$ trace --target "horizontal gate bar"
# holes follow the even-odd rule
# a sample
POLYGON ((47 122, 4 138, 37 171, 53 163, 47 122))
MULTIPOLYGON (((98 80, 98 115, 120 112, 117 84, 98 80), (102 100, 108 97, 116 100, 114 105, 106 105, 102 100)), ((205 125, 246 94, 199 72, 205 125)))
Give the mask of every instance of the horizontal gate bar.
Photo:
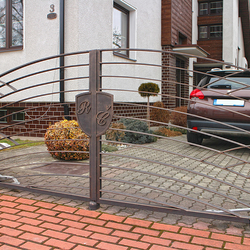
POLYGON ((74 195, 67 193, 62 193, 54 191, 50 191, 42 189, 27 187, 24 186, 7 183, 0 182, 0 186, 5 188, 17 190, 27 191, 41 194, 57 196, 59 197, 73 199, 85 201, 90 201, 89 197, 80 196, 78 195, 74 195))
POLYGON ((123 202, 115 200, 110 199, 100 198, 99 203, 104 204, 116 206, 121 206, 138 209, 154 211, 159 212, 176 214, 185 216, 189 216, 205 218, 212 219, 223 220, 235 222, 244 223, 250 224, 250 220, 247 218, 241 217, 237 217, 226 215, 217 214, 205 212, 195 211, 186 211, 165 207, 155 206, 151 206, 144 204, 135 203, 131 202, 123 202))

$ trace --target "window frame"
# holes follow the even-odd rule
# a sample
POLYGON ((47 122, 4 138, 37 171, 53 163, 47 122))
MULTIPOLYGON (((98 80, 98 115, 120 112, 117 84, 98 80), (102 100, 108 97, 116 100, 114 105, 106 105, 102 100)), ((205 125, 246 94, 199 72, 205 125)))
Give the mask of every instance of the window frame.
POLYGON ((221 24, 210 24, 208 25, 199 25, 198 28, 198 36, 199 40, 221 40, 223 37, 223 25, 221 24), (211 35, 210 28, 213 26, 221 26, 221 36, 219 37, 211 37, 211 35), (200 28, 203 27, 207 27, 207 36, 206 38, 202 38, 200 35, 200 28))
POLYGON ((1 118, 2 116, 0 116, 0 120, 0 124, 4 124, 8 123, 8 118, 7 115, 8 115, 7 111, 8 113, 7 109, 0 109, 0 112, 4 112, 5 114, 3 116, 5 118, 1 118), (3 119, 5 120, 2 120, 3 119))
POLYGON ((210 0, 212 1, 207 1, 199 2, 198 11, 199 16, 207 16, 212 15, 210 16, 217 15, 222 15, 223 9, 223 1, 210 0), (221 2, 222 4, 221 12, 211 13, 211 3, 215 3, 216 2, 221 2), (206 2, 208 5, 207 14, 201 14, 201 6, 200 8, 201 4, 205 4, 206 2))
POLYGON ((3 124, 10 124, 17 123, 25 121, 25 113, 25 108, 20 108, 13 107, 9 108, 0 108, 0 111, 2 111, 6 112, 6 115, 3 116, 5 120, 6 121, 1 121, 1 116, 0 119, 0 125, 3 124), (23 113, 24 114, 23 118, 24 118, 23 120, 15 120, 13 116, 19 113, 23 113))
MULTIPOLYGON (((126 13, 127 19, 127 25, 126 44, 126 48, 129 48, 129 39, 130 27, 130 23, 129 21, 130 17, 129 15, 130 11, 122 6, 115 2, 113 2, 113 10, 114 8, 124 13, 125 15, 126 13)), ((121 57, 129 58, 129 50, 126 50, 125 53, 122 53, 122 51, 114 51, 113 54, 121 57)), ((114 21, 113 19, 112 27, 113 27, 114 21)))
MULTIPOLYGON (((203 16, 208 15, 209 11, 209 3, 207 2, 199 2, 199 16, 203 16), (201 4, 207 4, 207 14, 200 14, 201 12, 201 4)), ((203 10, 203 9, 202 8, 202 10, 203 10)))
MULTIPOLYGON (((6 45, 5 47, 0 47, 0 52, 11 51, 22 50, 23 48, 23 42, 22 40, 22 45, 12 45, 12 0, 6 0, 6 35, 5 39, 6 45)), ((23 23, 23 18, 22 21, 23 23)))

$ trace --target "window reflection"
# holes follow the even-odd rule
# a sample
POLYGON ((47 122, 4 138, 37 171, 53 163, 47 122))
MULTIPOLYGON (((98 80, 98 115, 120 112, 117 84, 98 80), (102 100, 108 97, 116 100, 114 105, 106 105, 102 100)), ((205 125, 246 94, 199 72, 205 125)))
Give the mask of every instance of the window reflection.
POLYGON ((6 47, 6 1, 4 0, 0 0, 0 47, 6 47))
POLYGON ((12 46, 18 46, 23 44, 23 0, 12 0, 12 46))
MULTIPOLYGON (((116 4, 113 9, 113 48, 128 48, 128 11, 124 9, 116 4)), ((127 55, 127 51, 117 51, 117 52, 122 54, 127 55)))
POLYGON ((21 46, 23 45, 23 0, 0 0, 0 48, 2 48, 11 49, 12 47, 21 46))

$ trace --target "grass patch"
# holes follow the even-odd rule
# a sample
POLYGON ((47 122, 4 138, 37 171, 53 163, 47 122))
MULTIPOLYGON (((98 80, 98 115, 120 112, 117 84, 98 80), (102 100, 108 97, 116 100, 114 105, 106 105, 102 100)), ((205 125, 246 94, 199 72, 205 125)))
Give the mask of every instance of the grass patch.
POLYGON ((0 143, 8 143, 11 147, 11 148, 6 148, 11 150, 13 145, 14 146, 16 147, 13 147, 13 148, 17 149, 15 148, 24 148, 33 146, 44 145, 44 141, 38 141, 26 140, 16 139, 15 141, 20 144, 20 145, 15 146, 16 145, 14 143, 7 139, 2 139, 4 140, 0 140, 0 143))
POLYGON ((102 151, 109 152, 113 152, 118 150, 117 147, 110 145, 106 144, 102 144, 102 151))

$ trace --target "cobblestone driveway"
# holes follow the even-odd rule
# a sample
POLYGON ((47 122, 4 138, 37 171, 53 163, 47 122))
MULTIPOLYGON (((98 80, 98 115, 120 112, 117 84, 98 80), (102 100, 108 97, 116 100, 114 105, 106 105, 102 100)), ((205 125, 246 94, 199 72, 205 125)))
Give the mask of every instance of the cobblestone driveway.
MULTIPOLYGON (((217 139, 204 140, 204 148, 187 145, 185 135, 168 140, 160 139, 156 142, 142 147, 135 146, 103 155, 103 182, 102 186, 103 192, 102 199, 115 199, 120 201, 133 202, 161 206, 180 207, 187 210, 196 211, 248 208, 250 185, 249 181, 245 176, 249 175, 249 164, 244 162, 249 160, 249 149, 246 148, 230 151, 222 155, 221 151, 232 149, 233 145, 229 143, 223 143, 217 139), (229 165, 231 172, 226 169, 229 165)), ((49 165, 53 160, 47 152, 45 146, 37 146, 31 148, 1 151, 0 155, 1 161, 0 166, 2 175, 14 176, 24 186, 42 187, 63 192, 85 196, 89 196, 89 174, 86 170, 87 161, 82 163, 86 166, 70 162, 68 166, 62 165, 49 165), (62 167, 59 175, 58 166, 62 167)), ((248 211, 230 211, 248 217, 248 211)))

